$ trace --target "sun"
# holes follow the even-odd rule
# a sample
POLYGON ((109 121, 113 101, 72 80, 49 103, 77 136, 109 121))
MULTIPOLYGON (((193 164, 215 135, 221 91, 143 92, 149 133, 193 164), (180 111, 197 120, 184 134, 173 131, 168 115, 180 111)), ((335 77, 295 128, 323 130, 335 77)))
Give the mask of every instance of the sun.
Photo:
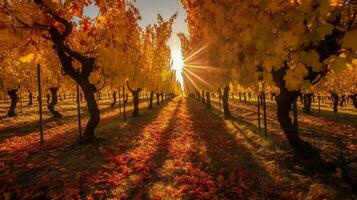
POLYGON ((184 65, 183 57, 182 56, 181 49, 174 49, 171 54, 173 64, 173 68, 176 72, 177 79, 178 79, 181 84, 182 86, 183 84, 183 78, 181 73, 184 65))

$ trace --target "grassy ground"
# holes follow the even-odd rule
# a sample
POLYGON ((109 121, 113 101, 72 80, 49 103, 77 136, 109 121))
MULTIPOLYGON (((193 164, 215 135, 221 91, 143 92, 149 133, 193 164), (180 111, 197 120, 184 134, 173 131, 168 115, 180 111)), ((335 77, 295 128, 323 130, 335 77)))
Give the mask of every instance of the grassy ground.
MULTIPOLYGON (((32 105, 27 105, 26 100, 22 105, 22 109, 20 103, 17 104, 16 111, 18 115, 12 118, 6 117, 6 114, 8 110, 9 103, 4 103, 0 104, 0 131, 6 129, 22 126, 26 126, 34 122, 38 121, 39 117, 38 112, 38 102, 34 100, 32 105)), ((59 100, 58 104, 57 104, 56 108, 60 113, 64 115, 64 118, 76 118, 77 114, 77 108, 76 101, 72 99, 67 99, 65 100, 59 100)), ((111 108, 112 99, 103 98, 103 99, 98 101, 98 106, 102 113, 103 113, 117 109, 119 112, 118 104, 113 108, 111 108)), ((52 121, 57 119, 53 119, 51 114, 48 110, 45 102, 43 105, 43 119, 46 121, 52 121)), ((84 99, 81 103, 81 112, 83 117, 87 116, 87 108, 84 99)), ((132 106, 130 99, 126 107, 132 106)), ((144 103, 146 99, 142 99, 141 102, 144 103)))
MULTIPOLYGON (((299 127, 301 135, 307 140, 314 144, 315 147, 321 150, 324 156, 328 156, 332 160, 341 155, 341 140, 342 142, 342 147, 343 153, 346 158, 350 155, 354 158, 357 152, 357 115, 351 114, 332 114, 326 111, 322 111, 321 113, 315 112, 312 114, 307 114, 299 111, 298 115, 299 127)), ((253 102, 244 103, 245 102, 234 101, 230 101, 230 107, 233 115, 250 127, 258 131, 258 114, 257 105, 253 102)), ((267 137, 275 141, 278 146, 282 146, 289 150, 289 146, 286 142, 284 134, 277 119, 276 112, 276 104, 268 104, 267 109, 267 137)), ((261 109, 261 128, 260 132, 264 134, 263 113, 261 109)), ((214 106, 219 110, 218 99, 213 99, 214 106)))

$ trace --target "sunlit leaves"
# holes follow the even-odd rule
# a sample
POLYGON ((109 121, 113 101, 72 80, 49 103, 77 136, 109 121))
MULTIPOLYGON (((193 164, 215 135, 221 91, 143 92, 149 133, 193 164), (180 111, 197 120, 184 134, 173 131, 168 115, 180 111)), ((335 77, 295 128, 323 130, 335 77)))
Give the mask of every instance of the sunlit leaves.
POLYGON ((306 68, 303 64, 297 64, 292 68, 288 69, 284 78, 286 86, 289 90, 297 90, 303 87, 305 83, 304 82, 304 77, 308 74, 308 70, 306 68))
MULTIPOLYGON (((64 31, 65 27, 63 23, 51 14, 48 13, 49 10, 57 16, 69 21, 74 26, 65 42, 66 45, 79 54, 90 57, 94 57, 96 65, 90 77, 92 83, 94 84, 106 82, 113 86, 123 84, 125 80, 130 80, 135 87, 149 87, 153 90, 160 89, 171 92, 173 87, 177 85, 176 81, 172 82, 174 78, 170 70, 171 64, 170 51, 166 43, 172 32, 172 24, 176 15, 166 21, 161 17, 158 18, 158 24, 154 27, 153 37, 148 40, 156 49, 150 52, 143 50, 148 43, 144 44, 144 34, 138 24, 140 17, 138 11, 131 3, 124 1, 111 1, 71 0, 64 1, 54 0, 46 0, 41 2, 24 2, 22 3, 14 2, 10 4, 1 4, 0 15, 0 41, 6 43, 6 45, 19 47, 18 50, 26 49, 26 52, 21 52, 21 63, 34 64, 37 62, 47 62, 46 59, 54 64, 52 65, 45 65, 50 69, 64 69, 64 66, 59 65, 58 60, 52 60, 52 55, 48 58, 44 55, 42 60, 32 58, 32 54, 37 54, 39 49, 46 49, 50 54, 53 52, 47 47, 52 47, 50 35, 48 31, 50 27, 56 28, 60 33, 64 31), (95 3, 101 11, 96 18, 90 18, 82 15, 84 7, 95 3), (165 81, 159 81, 162 74, 170 74, 165 76, 165 81), (161 69, 149 73, 149 69, 153 71, 154 66, 161 69), (153 76, 156 75, 154 79, 149 80, 149 76, 153 76), (168 84, 170 86, 159 88, 164 84, 168 84), (155 59, 148 61, 150 56, 155 59), (156 62, 157 58, 164 58, 156 62), (155 83, 155 85, 150 86, 149 83, 155 83)), ((72 57, 72 64, 75 70, 81 70, 82 65, 77 58, 72 57)))
MULTIPOLYGON (((342 41, 344 49, 356 49, 356 38, 357 33, 346 28, 348 24, 353 25, 353 8, 342 7, 343 1, 264 1, 220 1, 220 2, 209 0, 203 4, 198 0, 182 0, 188 13, 188 20, 191 32, 190 42, 192 46, 204 43, 208 45, 207 51, 212 55, 210 62, 222 70, 236 69, 238 75, 234 81, 247 83, 247 78, 252 85, 258 84, 259 78, 255 73, 246 73, 256 71, 258 67, 262 66, 265 73, 271 73, 284 67, 286 74, 284 78, 288 89, 299 90, 311 84, 316 78, 308 78, 308 73, 324 74, 327 67, 335 71, 342 68, 343 62, 341 58, 337 58, 340 53, 337 49, 342 41), (304 65, 305 71, 300 65, 304 65), (338 22, 333 20, 342 20, 338 22), (326 47, 330 45, 335 47, 326 47), (231 58, 238 58, 237 60, 231 58)), ((225 76, 226 81, 231 81, 232 76, 225 76)), ((349 50, 348 59, 354 53, 349 50)), ((262 76, 267 78, 272 76, 262 76)))
POLYGON ((340 73, 342 71, 347 67, 346 58, 338 57, 339 56, 334 56, 330 58, 327 62, 331 69, 332 70, 336 73, 340 73))
POLYGON ((328 88, 328 90, 332 91, 340 95, 353 94, 357 93, 357 64, 356 60, 351 63, 346 63, 345 59, 343 58, 338 57, 331 59, 331 60, 329 64, 333 70, 330 71, 327 76, 318 86, 318 88, 322 90, 327 90, 324 88, 328 88))
POLYGON ((319 56, 316 51, 312 50, 311 50, 307 52, 304 51, 300 52, 299 57, 300 61, 307 66, 311 67, 312 68, 314 72, 316 72, 320 71, 323 65, 319 60, 319 56))
POLYGON ((346 48, 350 48, 354 50, 355 51, 357 51, 357 29, 355 29, 347 33, 346 34, 343 40, 343 46, 346 48))
POLYGON ((29 63, 33 61, 35 57, 35 54, 31 53, 28 54, 19 58, 20 61, 24 63, 29 63))
MULTIPOLYGON (((298 46, 300 41, 299 42, 299 38, 297 34, 291 31, 286 31, 288 32, 283 32, 281 36, 280 36, 283 40, 284 41, 284 45, 286 48, 290 48, 290 47, 294 48, 298 46)), ((271 40, 273 38, 270 38, 270 42, 271 40)), ((266 42, 269 43, 269 41, 266 42)))

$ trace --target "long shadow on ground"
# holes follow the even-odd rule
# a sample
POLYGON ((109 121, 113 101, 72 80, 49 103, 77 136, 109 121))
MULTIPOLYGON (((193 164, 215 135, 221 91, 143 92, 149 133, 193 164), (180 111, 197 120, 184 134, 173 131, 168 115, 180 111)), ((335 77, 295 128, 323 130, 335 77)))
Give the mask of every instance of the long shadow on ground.
MULTIPOLYGON (((35 131, 39 131, 39 122, 37 121, 32 121, 34 122, 26 123, 21 125, 15 126, 11 126, 7 128, 2 129, 0 135, 0 142, 5 139, 6 139, 18 136, 23 136, 31 133, 35 131)), ((54 127, 55 126, 60 126, 64 124, 74 120, 77 118, 77 114, 71 114, 69 115, 65 115, 64 117, 60 118, 53 118, 53 117, 43 120, 44 125, 44 129, 49 129, 54 127), (56 123, 51 123, 51 122, 55 122, 56 123)), ((118 108, 113 108, 109 106, 109 107, 102 108, 100 111, 101 113, 102 114, 115 111, 116 112, 117 112, 118 108)), ((82 107, 81 110, 81 117, 82 119, 88 116, 86 107, 82 107)), ((131 104, 129 103, 127 107, 127 115, 130 116, 132 108, 131 104)), ((145 100, 141 100, 143 101, 139 104, 145 104, 145 100)))
POLYGON ((280 194, 268 172, 266 172, 261 161, 257 160, 253 152, 245 146, 243 142, 238 139, 235 135, 237 133, 233 133, 226 128, 225 121, 210 111, 204 110, 205 108, 189 98, 189 102, 187 105, 190 112, 195 131, 205 143, 208 150, 208 154, 211 159, 211 164, 206 172, 212 175, 211 176, 216 178, 222 175, 229 184, 217 191, 220 197, 232 199, 243 198, 243 199, 254 198, 262 199, 267 198, 281 198, 280 194))
POLYGON ((76 127, 57 134, 47 137, 44 145, 39 146, 37 142, 26 144, 20 149, 13 152, 2 152, 1 158, 4 163, 0 168, 0 188, 4 194, 11 194, 13 199, 49 199, 57 197, 61 199, 76 199, 80 193, 84 198, 89 191, 92 191, 93 179, 100 179, 100 177, 94 177, 100 169, 110 164, 105 155, 104 149, 109 149, 113 147, 118 148, 123 152, 130 150, 136 144, 132 142, 139 137, 144 128, 157 118, 162 108, 166 106, 167 102, 149 112, 144 112, 138 119, 130 118, 127 122, 123 122, 120 116, 116 116, 108 118, 102 120, 97 130, 97 136, 104 138, 104 142, 94 145, 78 145, 74 144, 77 138, 76 127))

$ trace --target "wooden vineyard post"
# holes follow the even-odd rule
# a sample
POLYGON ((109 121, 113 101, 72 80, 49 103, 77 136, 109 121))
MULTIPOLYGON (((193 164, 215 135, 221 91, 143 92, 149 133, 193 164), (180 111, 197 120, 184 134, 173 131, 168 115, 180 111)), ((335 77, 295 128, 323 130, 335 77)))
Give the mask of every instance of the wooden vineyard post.
POLYGON ((146 92, 146 97, 147 103, 149 106, 150 103, 149 96, 148 92, 146 92))
POLYGON ((265 92, 261 95, 263 95, 263 107, 264 121, 264 132, 266 138, 267 136, 267 118, 266 113, 267 115, 266 110, 266 96, 265 92))
POLYGON ((40 144, 42 144, 44 143, 43 130, 43 118, 42 113, 43 115, 42 110, 42 99, 41 82, 41 68, 39 63, 37 66, 37 71, 38 87, 38 96, 39 108, 39 112, 40 128, 40 144))
POLYGON ((124 120, 126 120, 126 99, 125 90, 125 86, 122 87, 123 95, 123 110, 124 120))
POLYGON ((120 91, 120 87, 119 85, 118 98, 118 102, 119 112, 119 116, 121 116, 121 96, 120 91))
POLYGON ((259 134, 261 131, 261 124, 260 120, 261 122, 260 117, 260 96, 258 93, 257 98, 258 112, 258 126, 259 134))
POLYGON ((218 95, 219 99, 219 110, 221 114, 222 112, 222 106, 221 99, 222 97, 221 92, 220 90, 218 95))
POLYGON ((319 94, 318 96, 318 111, 320 114, 321 111, 321 107, 320 109, 321 103, 320 105, 321 98, 319 94))
POLYGON ((76 93, 77 109, 77 115, 78 125, 79 137, 81 137, 82 130, 81 129, 81 118, 80 113, 81 115, 80 106, 80 92, 78 82, 76 85, 76 93))
POLYGON ((297 99, 295 99, 293 103, 293 110, 294 124, 295 128, 298 129, 298 115, 297 111, 298 113, 297 108, 297 99))
POLYGON ((23 113, 23 102, 22 95, 22 91, 20 88, 19 92, 20 90, 20 96, 19 94, 20 102, 20 109, 22 115, 23 113))

